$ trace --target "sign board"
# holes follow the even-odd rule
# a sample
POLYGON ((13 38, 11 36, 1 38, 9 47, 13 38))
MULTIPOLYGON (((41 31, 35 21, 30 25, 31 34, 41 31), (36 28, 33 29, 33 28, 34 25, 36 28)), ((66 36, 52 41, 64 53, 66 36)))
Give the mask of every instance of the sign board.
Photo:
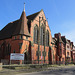
POLYGON ((10 58, 10 60, 24 60, 24 54, 16 53, 11 53, 10 58))

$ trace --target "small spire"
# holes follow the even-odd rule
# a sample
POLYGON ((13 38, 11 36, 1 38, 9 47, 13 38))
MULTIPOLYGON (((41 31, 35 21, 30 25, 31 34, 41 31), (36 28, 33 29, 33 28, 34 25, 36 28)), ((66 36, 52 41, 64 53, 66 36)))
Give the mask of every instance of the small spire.
POLYGON ((24 4, 24 13, 25 11, 25 2, 24 4))

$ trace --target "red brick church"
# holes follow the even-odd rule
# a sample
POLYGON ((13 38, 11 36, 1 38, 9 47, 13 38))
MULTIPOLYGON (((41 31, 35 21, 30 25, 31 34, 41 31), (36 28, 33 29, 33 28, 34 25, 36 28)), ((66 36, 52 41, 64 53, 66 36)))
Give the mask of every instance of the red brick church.
POLYGON ((0 62, 2 62, 4 64, 10 64, 10 57, 11 53, 17 53, 24 54, 24 61, 20 60, 15 61, 13 60, 12 59, 11 63, 22 64, 22 63, 27 64, 27 63, 30 64, 59 64, 59 62, 63 63, 67 62, 71 62, 71 61, 75 62, 75 47, 71 41, 67 39, 66 38, 65 36, 61 36, 61 33, 59 33, 55 34, 53 38, 52 37, 50 29, 43 10, 40 11, 31 15, 27 16, 26 17, 25 11, 25 7, 21 15, 20 19, 17 20, 9 23, 0 31, 0 62))
MULTIPOLYGON (((35 64, 40 63, 38 64, 45 63, 52 63, 52 59, 53 57, 51 51, 52 53, 51 40, 52 38, 50 29, 48 25, 48 23, 45 16, 44 11, 42 10, 38 12, 28 16, 26 16, 25 9, 24 9, 21 15, 20 19, 17 20, 9 23, 0 31, 0 62, 4 62, 6 61, 9 65, 10 61, 10 54, 13 53, 20 53, 25 55, 24 62, 25 63, 31 63, 35 64)), ((22 61, 18 62, 21 63, 21 62, 22 61)), ((56 59, 55 60, 56 62, 56 59)))

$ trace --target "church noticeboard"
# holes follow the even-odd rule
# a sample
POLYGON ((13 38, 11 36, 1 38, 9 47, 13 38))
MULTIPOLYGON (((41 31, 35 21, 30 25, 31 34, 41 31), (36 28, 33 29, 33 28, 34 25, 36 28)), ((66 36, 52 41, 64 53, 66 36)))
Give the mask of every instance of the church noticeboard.
POLYGON ((10 58, 10 60, 24 60, 24 54, 16 53, 11 53, 10 58))

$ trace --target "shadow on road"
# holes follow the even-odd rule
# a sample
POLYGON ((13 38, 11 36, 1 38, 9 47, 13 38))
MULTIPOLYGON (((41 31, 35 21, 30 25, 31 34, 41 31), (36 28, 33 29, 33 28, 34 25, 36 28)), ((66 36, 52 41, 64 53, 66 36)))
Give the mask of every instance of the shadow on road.
POLYGON ((67 69, 64 68, 56 70, 45 71, 40 73, 40 74, 45 75, 75 75, 75 67, 71 68, 65 68, 67 69))

